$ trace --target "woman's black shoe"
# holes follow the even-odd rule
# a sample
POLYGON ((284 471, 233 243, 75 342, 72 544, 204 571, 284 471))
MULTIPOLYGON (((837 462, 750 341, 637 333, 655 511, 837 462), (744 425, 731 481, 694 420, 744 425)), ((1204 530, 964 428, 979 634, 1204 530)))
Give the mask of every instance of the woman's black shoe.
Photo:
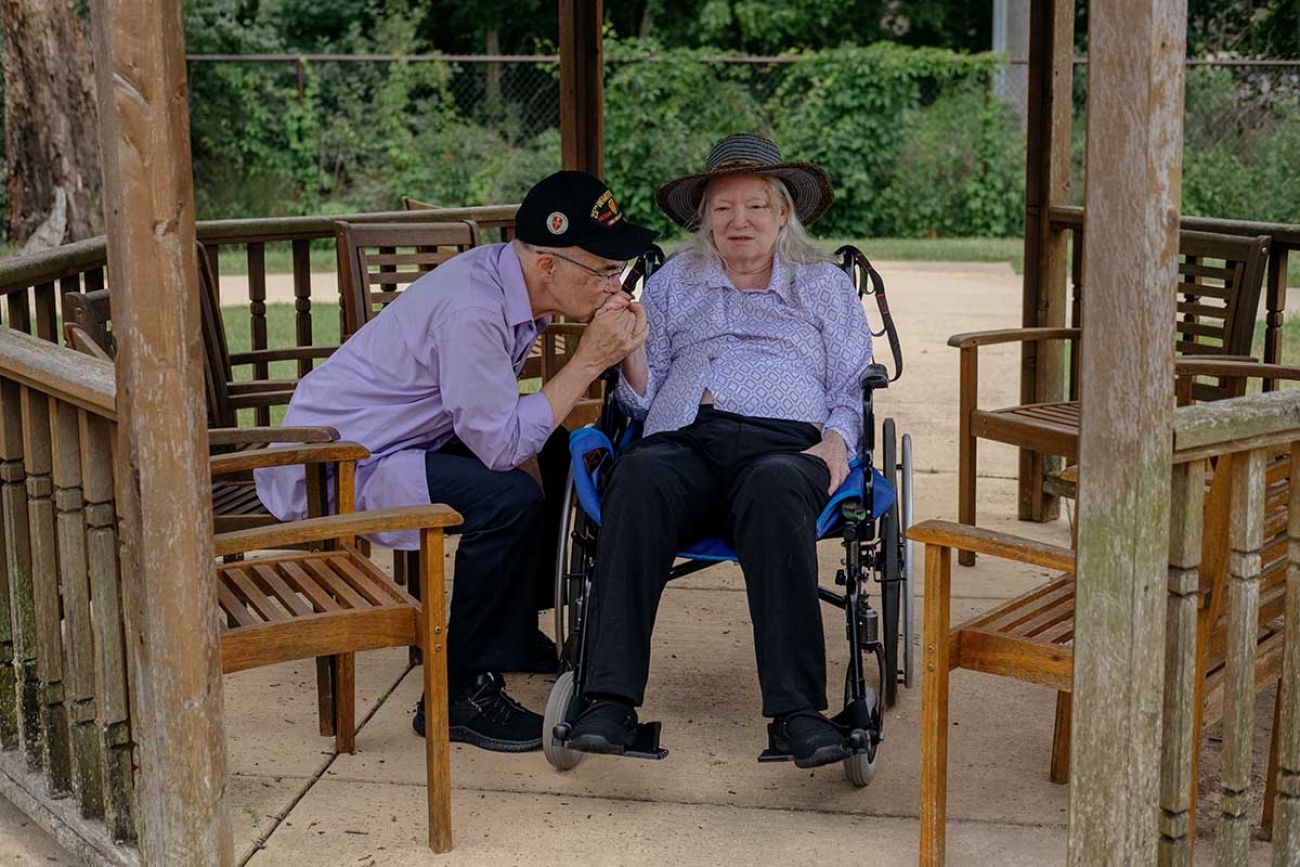
POLYGON ((568 748, 582 752, 612 755, 622 755, 635 735, 637 720, 636 710, 629 702, 615 699, 598 699, 589 701, 574 724, 566 745, 568 748))
POLYGON ((849 756, 852 752, 842 732, 829 720, 821 714, 811 710, 805 710, 783 715, 774 720, 773 745, 776 750, 793 756, 797 768, 812 768, 841 761, 849 756))
MULTIPOLYGON (((543 720, 542 716, 522 707, 504 692, 504 679, 494 673, 479 674, 471 686, 452 696, 449 711, 450 722, 449 733, 451 742, 463 742, 487 750, 503 752, 524 752, 540 749, 543 720)), ((412 725, 417 734, 424 736, 424 697, 418 702, 412 725)))

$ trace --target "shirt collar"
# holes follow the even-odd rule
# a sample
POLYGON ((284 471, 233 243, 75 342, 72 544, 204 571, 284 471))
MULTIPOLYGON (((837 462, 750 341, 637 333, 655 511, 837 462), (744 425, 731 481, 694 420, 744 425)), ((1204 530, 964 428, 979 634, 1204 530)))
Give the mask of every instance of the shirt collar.
MULTIPOLYGON (((793 299, 793 271, 780 255, 775 255, 771 278, 766 289, 775 292, 784 302, 791 303, 793 299)), ((734 289, 734 285, 726 274, 720 257, 715 252, 711 257, 704 274, 705 285, 712 287, 734 289)))
MULTIPOLYGON (((535 322, 520 261, 512 243, 505 243, 502 248, 498 262, 498 270, 501 278, 504 295, 506 323, 513 327, 535 322)), ((536 326, 539 331, 545 328, 551 317, 536 318, 536 326)))

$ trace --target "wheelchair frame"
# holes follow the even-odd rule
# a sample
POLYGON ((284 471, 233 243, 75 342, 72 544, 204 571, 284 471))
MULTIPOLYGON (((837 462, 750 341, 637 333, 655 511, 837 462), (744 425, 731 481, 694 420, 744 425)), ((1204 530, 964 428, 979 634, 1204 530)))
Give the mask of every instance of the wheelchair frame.
MULTIPOLYGON (((912 549, 904 534, 912 519, 911 438, 904 434, 901 457, 897 452, 894 421, 886 418, 882 426, 882 474, 895 486, 896 501, 884 515, 872 520, 875 435, 874 392, 902 375, 902 357, 880 276, 863 253, 850 245, 837 250, 841 266, 852 279, 859 297, 874 296, 883 327, 875 337, 888 336, 894 363, 892 378, 883 364, 871 363, 863 380, 862 406, 864 423, 861 461, 864 476, 863 498, 842 501, 839 534, 846 553, 834 580, 841 593, 818 583, 818 599, 844 610, 850 657, 845 679, 844 708, 832 720, 845 734, 853 753, 843 762, 845 775, 857 787, 865 786, 874 775, 885 707, 894 704, 898 682, 909 688, 913 680, 912 628, 912 549), (865 655, 874 655, 881 689, 873 699, 865 674, 865 655), (867 591, 873 578, 881 585, 881 612, 871 606, 867 591), (901 671, 898 650, 903 645, 901 671)), ((555 630, 561 673, 548 702, 542 741, 548 761, 562 771, 576 766, 586 754, 565 747, 570 727, 579 710, 586 651, 586 630, 582 628, 590 592, 597 532, 595 524, 576 503, 571 466, 556 561, 555 630)), ((630 420, 616 406, 613 394, 619 373, 616 367, 603 374, 605 392, 597 427, 620 447, 626 444, 630 420)), ((668 755, 659 745, 659 722, 639 723, 636 738, 623 755, 658 759, 668 755)), ((636 261, 623 284, 628 295, 663 263, 663 252, 655 246, 636 261)), ((690 558, 671 567, 670 581, 712 566, 717 561, 690 558)), ((775 750, 770 726, 769 747, 758 757, 761 762, 791 760, 775 750)))

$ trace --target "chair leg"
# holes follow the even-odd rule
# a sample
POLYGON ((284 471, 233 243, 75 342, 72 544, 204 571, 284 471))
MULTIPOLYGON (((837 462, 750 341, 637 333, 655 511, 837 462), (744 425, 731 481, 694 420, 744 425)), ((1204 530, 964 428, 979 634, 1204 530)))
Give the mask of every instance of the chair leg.
POLYGON ((1049 779, 1056 784, 1065 784, 1069 782, 1072 694, 1064 691, 1058 691, 1056 705, 1054 732, 1049 779))
POLYGON ((1273 721, 1271 733, 1268 766, 1265 782, 1264 798, 1261 823, 1261 839, 1272 841, 1273 836, 1274 810, 1276 798, 1279 758, 1278 754, 1282 696, 1282 685, 1279 678, 1275 699, 1273 721))
POLYGON ((334 661, 337 657, 316 657, 319 732, 322 737, 336 736, 337 698, 337 669, 334 661))
POLYGON ((355 653, 345 653, 333 657, 336 675, 335 682, 335 725, 336 751, 341 754, 350 754, 355 752, 355 735, 356 729, 355 706, 355 653))
POLYGON ((920 801, 920 864, 924 867, 941 867, 945 859, 947 765, 949 715, 949 593, 951 578, 951 549, 927 544, 924 613, 922 723, 920 801))
POLYGON ((428 835, 430 849, 438 853, 445 853, 452 848, 448 689, 446 642, 446 617, 442 547, 444 534, 439 530, 424 530, 422 536, 419 576, 422 583, 423 598, 418 621, 420 640, 424 650, 423 679, 425 703, 425 736, 428 803, 428 835))
MULTIPOLYGON (((959 523, 973 526, 976 522, 977 473, 977 438, 970 436, 961 436, 959 456, 959 523)), ((958 551, 958 563, 963 566, 973 566, 976 558, 975 552, 958 551)))
MULTIPOLYGON (((974 526, 976 515, 977 438, 972 434, 972 416, 978 405, 978 347, 970 347, 961 349, 959 396, 959 522, 974 526)), ((963 566, 973 566, 975 561, 974 552, 959 551, 958 562, 963 566)))
MULTIPOLYGON (((395 572, 399 572, 403 577, 398 583, 404 585, 408 593, 417 599, 421 599, 421 567, 420 552, 412 551, 394 550, 395 572)), ((419 645, 412 645, 409 649, 409 663, 413 666, 421 665, 423 659, 422 650, 419 645)))

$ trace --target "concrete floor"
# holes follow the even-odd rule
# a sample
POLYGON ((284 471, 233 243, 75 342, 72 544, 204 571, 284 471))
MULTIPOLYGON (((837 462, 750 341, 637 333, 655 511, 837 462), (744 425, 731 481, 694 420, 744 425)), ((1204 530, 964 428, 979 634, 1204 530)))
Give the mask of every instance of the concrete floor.
MULTIPOLYGON (((314 665, 302 662, 228 676, 224 682, 229 748, 229 812, 237 856, 253 867, 345 865, 651 864, 780 863, 883 865, 916 863, 920 689, 905 690, 887 717, 881 771, 868 789, 856 790, 845 782, 838 766, 811 771, 753 761, 765 744, 742 580, 737 568, 725 564, 671 585, 661 609, 644 718, 662 720, 669 757, 661 763, 593 757, 568 773, 555 772, 539 753, 509 756, 455 746, 452 756, 455 851, 437 859, 424 846, 423 746, 408 724, 419 690, 418 673, 407 672, 405 651, 372 652, 358 657, 358 753, 339 757, 315 731, 314 665)), ((951 864, 1036 865, 1064 860, 1069 792, 1046 779, 1055 694, 1045 689, 962 671, 953 680, 948 852, 951 864)), ((957 352, 944 344, 949 334, 1018 324, 1021 280, 1006 266, 881 263, 906 356, 905 376, 877 401, 879 416, 893 416, 915 438, 917 518, 956 517, 957 352)), ((1007 446, 981 445, 980 524, 1068 545, 1067 523, 1032 525, 1015 521, 1015 451, 1007 446)), ((982 558, 976 568, 955 570, 955 621, 1042 582, 1046 571, 982 558)), ((0 865, 67 863, 49 840, 0 802, 0 865)), ((981 399, 989 407, 1015 402, 1019 353, 1014 345, 981 352, 981 399)), ((845 655, 839 611, 826 612, 831 684, 841 683, 845 655)), ((540 711, 549 690, 549 677, 511 677, 511 694, 540 711)), ((823 574, 828 581, 838 563, 838 545, 821 546, 823 574)), ((1256 718, 1270 719, 1271 705, 1262 705, 1256 718)), ((1206 839, 1197 861, 1212 856, 1206 839)), ((1267 863, 1263 847, 1250 860, 1267 863)), ((920 627, 919 575, 915 622, 920 627)))

